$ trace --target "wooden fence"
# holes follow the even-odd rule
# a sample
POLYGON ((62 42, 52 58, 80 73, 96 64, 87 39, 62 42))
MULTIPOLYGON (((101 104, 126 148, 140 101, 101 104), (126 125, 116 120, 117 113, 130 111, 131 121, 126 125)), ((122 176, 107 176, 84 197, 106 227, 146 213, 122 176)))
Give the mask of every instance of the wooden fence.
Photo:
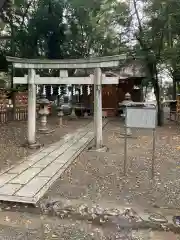
POLYGON ((10 121, 17 120, 26 120, 27 118, 27 93, 25 92, 15 93, 15 109, 13 109, 12 100, 8 99, 8 96, 6 91, 1 91, 0 94, 0 123, 6 123, 10 121))
MULTIPOLYGON (((14 93, 14 95, 13 97, 15 101, 15 110, 13 107, 13 103, 12 99, 9 99, 6 91, 1 91, 0 89, 0 124, 5 123, 7 123, 11 121, 26 121, 28 117, 28 93, 26 92, 20 92, 14 93)), ((37 116, 38 118, 39 105, 38 103, 36 108, 37 116)))
MULTIPOLYGON (((15 110, 14 111, 12 107, 8 107, 0 106, 0 123, 7 123, 11 121, 23 121, 27 120, 28 114, 28 110, 27 106, 16 106, 15 110)), ((37 105, 37 115, 38 117, 38 112, 39 108, 37 105)))

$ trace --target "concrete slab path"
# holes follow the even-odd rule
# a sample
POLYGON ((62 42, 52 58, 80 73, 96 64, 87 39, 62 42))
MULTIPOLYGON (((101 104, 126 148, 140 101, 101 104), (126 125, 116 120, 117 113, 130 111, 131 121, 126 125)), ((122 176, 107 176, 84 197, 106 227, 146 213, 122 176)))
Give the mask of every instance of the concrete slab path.
POLYGON ((42 149, 36 153, 23 160, 20 164, 12 167, 4 172, 0 174, 0 200, 3 201, 20 202, 32 204, 36 204, 40 198, 44 195, 51 185, 57 180, 70 164, 86 147, 93 139, 94 135, 93 130, 93 123, 91 123, 86 126, 76 131, 72 134, 65 135, 60 141, 55 143, 51 145, 47 148, 42 149))

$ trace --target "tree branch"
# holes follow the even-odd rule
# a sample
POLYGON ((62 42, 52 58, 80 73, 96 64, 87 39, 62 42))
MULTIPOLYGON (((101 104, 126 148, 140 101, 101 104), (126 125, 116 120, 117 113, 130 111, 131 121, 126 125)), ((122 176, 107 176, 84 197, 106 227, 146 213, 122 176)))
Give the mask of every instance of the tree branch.
POLYGON ((25 21, 26 14, 27 16, 28 11, 31 6, 33 2, 33 0, 31 0, 27 5, 26 9, 23 15, 21 24, 20 25, 20 30, 23 26, 25 21))

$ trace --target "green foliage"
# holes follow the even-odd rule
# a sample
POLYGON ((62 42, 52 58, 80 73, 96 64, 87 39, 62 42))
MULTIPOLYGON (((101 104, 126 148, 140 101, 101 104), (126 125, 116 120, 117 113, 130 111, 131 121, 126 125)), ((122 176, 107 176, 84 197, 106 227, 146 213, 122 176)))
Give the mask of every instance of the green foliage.
POLYGON ((166 82, 168 81, 164 82, 164 83, 161 87, 161 89, 162 97, 167 100, 173 100, 173 86, 172 82, 166 82))
POLYGON ((126 42, 122 39, 130 24, 129 9, 127 4, 111 0, 83 1, 85 0, 58 0, 60 1, 52 0, 15 0, 14 4, 11 12, 5 11, 2 18, 7 22, 6 30, 9 34, 13 34, 11 42, 7 41, 2 47, 8 55, 12 50, 12 45, 14 50, 14 55, 20 57, 34 58, 45 57, 53 59, 60 58, 72 58, 87 57, 91 55, 108 55, 117 54, 123 52, 127 49, 126 42))
POLYGON ((147 24, 150 40, 148 41, 152 44, 150 46, 158 60, 158 63, 165 65, 169 69, 171 73, 173 78, 178 75, 179 78, 180 66, 180 27, 180 2, 177 0, 147 0, 145 6, 145 12, 149 19, 147 24))

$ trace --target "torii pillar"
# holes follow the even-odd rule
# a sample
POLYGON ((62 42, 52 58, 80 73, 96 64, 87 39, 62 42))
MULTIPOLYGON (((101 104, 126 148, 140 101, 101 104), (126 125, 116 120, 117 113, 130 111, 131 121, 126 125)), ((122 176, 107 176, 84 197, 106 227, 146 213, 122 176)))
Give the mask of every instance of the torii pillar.
POLYGON ((97 149, 101 149, 103 146, 102 127, 102 73, 101 68, 96 68, 94 72, 94 126, 95 144, 95 148, 97 149))
POLYGON ((28 121, 27 138, 27 143, 28 147, 33 149, 35 148, 39 148, 40 146, 41 145, 36 142, 36 89, 35 80, 36 74, 35 69, 28 69, 28 121))

